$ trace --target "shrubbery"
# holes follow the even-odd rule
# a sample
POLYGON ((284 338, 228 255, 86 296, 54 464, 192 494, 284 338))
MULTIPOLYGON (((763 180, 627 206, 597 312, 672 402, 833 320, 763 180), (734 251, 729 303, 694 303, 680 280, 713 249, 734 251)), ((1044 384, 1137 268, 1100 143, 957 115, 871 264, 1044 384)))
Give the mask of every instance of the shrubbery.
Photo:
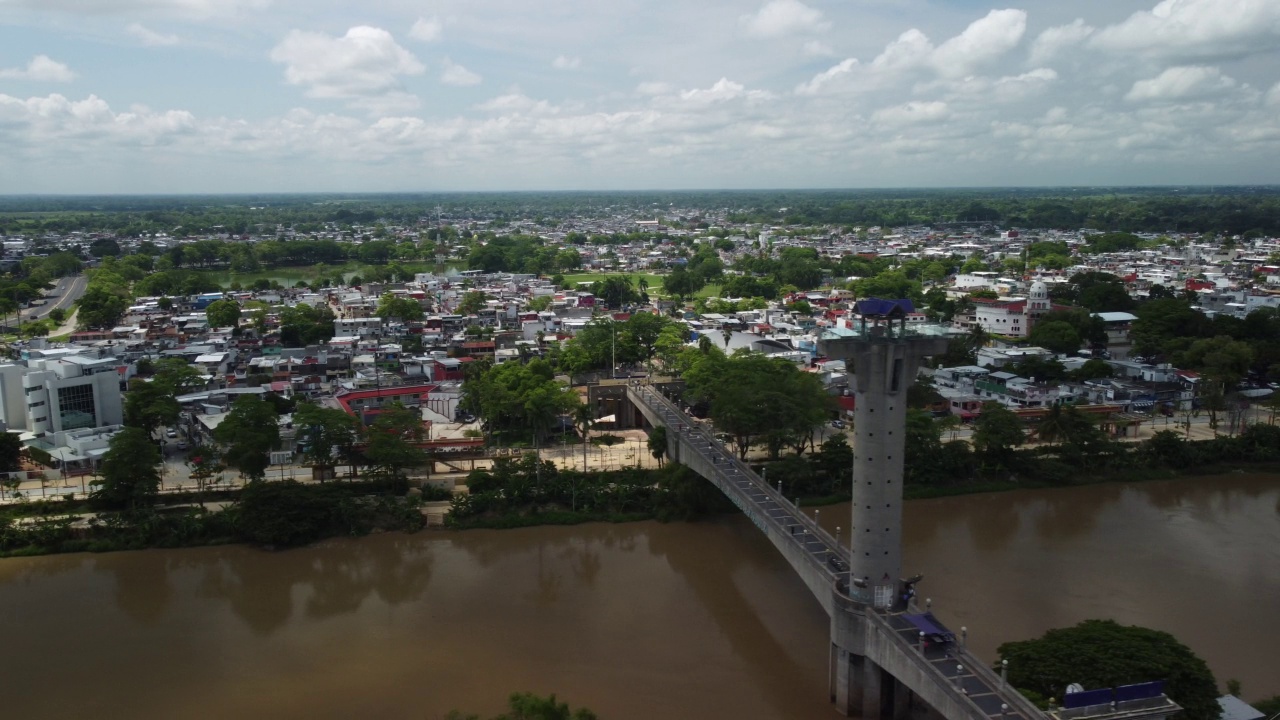
POLYGON ((237 502, 221 512, 207 512, 203 508, 183 506, 100 515, 77 527, 70 516, 31 519, 20 523, 12 517, 0 517, 0 555, 23 555, 89 551, 93 552, 161 547, 184 547, 239 542, 274 548, 291 547, 334 536, 364 535, 376 529, 414 531, 426 524, 415 500, 403 497, 407 489, 406 481, 353 483, 305 484, 289 480, 281 482, 253 482, 239 493, 237 502))
POLYGON ((500 527, 534 524, 565 524, 595 520, 630 520, 656 517, 662 519, 689 519, 709 511, 733 508, 717 489, 686 468, 678 465, 658 470, 633 468, 616 471, 583 473, 575 470, 563 470, 531 453, 517 459, 499 459, 492 470, 476 470, 467 477, 468 494, 455 496, 447 522, 456 527, 500 527))

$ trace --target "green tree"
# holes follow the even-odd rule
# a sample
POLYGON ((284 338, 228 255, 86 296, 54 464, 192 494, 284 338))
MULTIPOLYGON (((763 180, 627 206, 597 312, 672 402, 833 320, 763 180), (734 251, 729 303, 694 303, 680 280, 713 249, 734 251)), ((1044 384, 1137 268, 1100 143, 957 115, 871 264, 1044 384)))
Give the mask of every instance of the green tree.
POLYGON ((938 460, 940 459, 942 446, 940 425, 936 423, 929 412, 913 408, 908 408, 905 427, 904 472, 904 483, 934 483, 938 478, 938 460))
POLYGON ((377 474, 392 479, 400 479, 404 470, 420 466, 426 462, 426 453, 418 446, 425 440, 426 430, 419 411, 397 402, 382 409, 366 434, 365 455, 377 474))
MULTIPOLYGON (((597 720, 597 715, 584 707, 574 711, 565 703, 558 702, 554 694, 546 698, 529 693, 515 693, 510 696, 508 703, 509 711, 494 717, 490 720, 597 720)), ((480 715, 464 715, 455 710, 449 713, 446 720, 480 720, 480 715)))
POLYGON ((592 289, 593 293, 606 307, 616 309, 630 303, 638 302, 640 298, 638 291, 634 288, 634 278, 629 275, 611 275, 594 283, 592 289))
POLYGON ((144 430, 134 427, 127 427, 112 437, 102 461, 99 480, 95 482, 96 488, 91 494, 91 500, 95 506, 111 509, 139 509, 150 505, 158 494, 161 480, 158 466, 161 459, 156 444, 144 430))
POLYGON ((79 327, 83 329, 96 328, 108 328, 116 326, 127 310, 128 306, 127 300, 123 296, 105 288, 91 285, 86 291, 84 295, 76 301, 78 309, 77 320, 79 327))
POLYGON ((205 309, 206 318, 210 327, 221 328, 230 327, 237 328, 241 313, 241 307, 236 301, 228 299, 213 301, 205 309))
POLYGON ((201 390, 206 386, 207 382, 198 369, 181 358, 172 357, 162 359, 154 364, 155 369, 153 382, 164 391, 172 395, 181 395, 201 390))
POLYGON ((307 401, 298 405, 293 415, 298 439, 304 446, 303 459, 315 467, 332 468, 337 460, 343 460, 350 465, 353 477, 355 470, 355 447, 360 438, 360 421, 339 408, 326 408, 307 401))
POLYGON ((61 325, 66 320, 67 314, 65 309, 61 308, 54 308, 49 313, 49 319, 53 321, 56 325, 61 325))
POLYGON ((658 462, 660 467, 663 465, 668 448, 668 443, 667 430, 665 426, 657 426, 650 431, 647 441, 647 447, 651 454, 658 462))
POLYGON ((1021 446, 1025 440, 1021 421, 1011 410, 996 402, 990 401, 983 404, 981 413, 975 423, 975 427, 972 437, 972 445, 980 461, 985 465, 992 468, 1007 469, 1012 458, 1014 449, 1021 446))
POLYGON ((421 320, 424 314, 420 303, 410 297, 400 296, 391 293, 387 293, 382 296, 374 313, 383 320, 398 319, 408 322, 421 320))
POLYGON ((486 367, 480 366, 468 369, 468 376, 463 386, 462 407, 473 412, 483 420, 486 429, 491 432, 529 433, 535 443, 546 434, 559 416, 571 413, 579 405, 576 392, 556 381, 551 367, 545 360, 535 359, 526 364, 508 363, 486 367))
POLYGON ((147 381, 140 378, 133 378, 124 399, 124 425, 141 429, 150 438, 158 428, 175 423, 179 418, 180 407, 171 388, 157 380, 147 381))
POLYGON ((1070 683, 1079 683, 1090 690, 1163 679, 1166 694, 1184 708, 1183 716, 1189 720, 1217 720, 1219 715, 1217 682, 1205 662, 1170 634, 1137 626, 1123 626, 1111 620, 1087 620, 1073 627, 1050 630, 1038 639, 1004 643, 997 650, 1002 660, 1008 661, 1009 682, 1016 687, 1042 696, 1061 699, 1070 683))
POLYGON ((0 434, 0 473, 14 472, 21 469, 21 454, 23 447, 18 433, 5 432, 0 434))
POLYGON ((1059 321, 1036 322, 1028 338, 1031 344, 1045 348, 1055 353, 1062 354, 1074 353, 1081 347, 1081 339, 1075 327, 1067 322, 1059 321))
POLYGON ((264 480, 266 470, 270 464, 270 452, 279 442, 279 427, 275 408, 269 403, 255 395, 243 395, 232 404, 231 409, 214 431, 214 438, 225 447, 222 454, 227 464, 238 469, 241 474, 253 481, 264 480))
POLYGON ((465 293, 456 310, 457 313, 464 316, 477 314, 481 310, 485 309, 486 305, 486 296, 484 292, 480 291, 470 291, 465 293))
POLYGON ((333 338, 335 333, 334 315, 327 306, 315 307, 303 304, 284 307, 280 313, 280 340, 285 347, 302 347, 327 341, 333 338))
POLYGON ((1083 381, 1093 379, 1113 377, 1114 373, 1114 368, 1104 360, 1098 359, 1090 359, 1081 365, 1081 367, 1069 373, 1071 378, 1078 381, 1083 381))
POLYGON ((690 356, 690 366, 684 372, 692 400, 709 403, 711 416, 717 428, 732 435, 739 455, 743 459, 751 443, 764 441, 772 457, 776 457, 783 447, 789 446, 800 452, 813 442, 813 431, 829 416, 834 402, 817 377, 800 371, 794 363, 754 353, 740 353, 728 358, 719 350, 704 354, 695 350, 690 356))
POLYGON ((1206 336, 1211 323, 1203 314, 1191 307, 1182 299, 1149 300, 1136 310, 1137 320, 1133 322, 1130 335, 1135 353, 1142 355, 1168 354, 1187 346, 1190 342, 1179 342, 1184 338, 1194 338, 1206 336))
POLYGON ((198 490, 202 495, 209 485, 221 479, 221 472, 225 469, 215 447, 195 446, 188 454, 187 465, 190 478, 196 481, 198 490))

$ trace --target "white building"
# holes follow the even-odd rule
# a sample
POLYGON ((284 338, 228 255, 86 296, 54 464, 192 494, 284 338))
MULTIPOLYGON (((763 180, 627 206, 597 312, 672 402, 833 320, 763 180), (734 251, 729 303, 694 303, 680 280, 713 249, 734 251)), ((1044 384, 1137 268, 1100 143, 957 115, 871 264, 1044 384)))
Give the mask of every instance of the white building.
POLYGON ((97 359, 83 356, 69 356, 60 358, 30 360, 30 367, 10 364, 0 366, 0 415, 9 429, 23 429, 39 436, 70 430, 123 424, 123 414, 118 363, 114 358, 97 359))

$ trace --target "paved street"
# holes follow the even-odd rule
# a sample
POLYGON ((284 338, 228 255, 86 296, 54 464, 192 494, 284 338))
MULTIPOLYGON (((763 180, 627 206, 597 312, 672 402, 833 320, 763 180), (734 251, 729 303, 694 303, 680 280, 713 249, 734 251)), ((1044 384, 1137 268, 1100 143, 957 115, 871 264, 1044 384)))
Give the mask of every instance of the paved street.
POLYGON ((55 309, 62 309, 70 313, 76 300, 82 296, 87 288, 88 278, 82 274, 77 276, 60 278, 56 281, 54 289, 48 293, 49 297, 42 305, 23 310, 20 315, 23 322, 33 321, 45 318, 55 309))

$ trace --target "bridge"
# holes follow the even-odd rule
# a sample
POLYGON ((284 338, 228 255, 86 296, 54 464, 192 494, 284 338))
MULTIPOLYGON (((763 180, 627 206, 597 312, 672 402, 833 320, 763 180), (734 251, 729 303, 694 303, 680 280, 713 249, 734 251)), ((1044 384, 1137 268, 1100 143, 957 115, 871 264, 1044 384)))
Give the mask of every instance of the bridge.
POLYGON ((907 302, 879 300, 880 305, 862 305, 863 327, 824 338, 819 349, 830 357, 852 359, 856 369, 852 521, 846 543, 831 535, 744 463, 659 388, 634 380, 627 385, 626 397, 650 425, 666 427, 670 460, 686 465, 720 489, 782 554, 830 618, 829 696, 840 714, 899 720, 907 716, 915 698, 949 720, 1059 720, 1103 716, 1133 720, 1162 720, 1181 708, 1163 696, 1096 708, 1097 712, 1060 711, 1046 715, 966 649, 963 633, 958 641, 930 612, 921 613, 913 598, 913 581, 901 577, 901 513, 906 393, 923 357, 945 351, 945 336, 906 327, 907 302))

